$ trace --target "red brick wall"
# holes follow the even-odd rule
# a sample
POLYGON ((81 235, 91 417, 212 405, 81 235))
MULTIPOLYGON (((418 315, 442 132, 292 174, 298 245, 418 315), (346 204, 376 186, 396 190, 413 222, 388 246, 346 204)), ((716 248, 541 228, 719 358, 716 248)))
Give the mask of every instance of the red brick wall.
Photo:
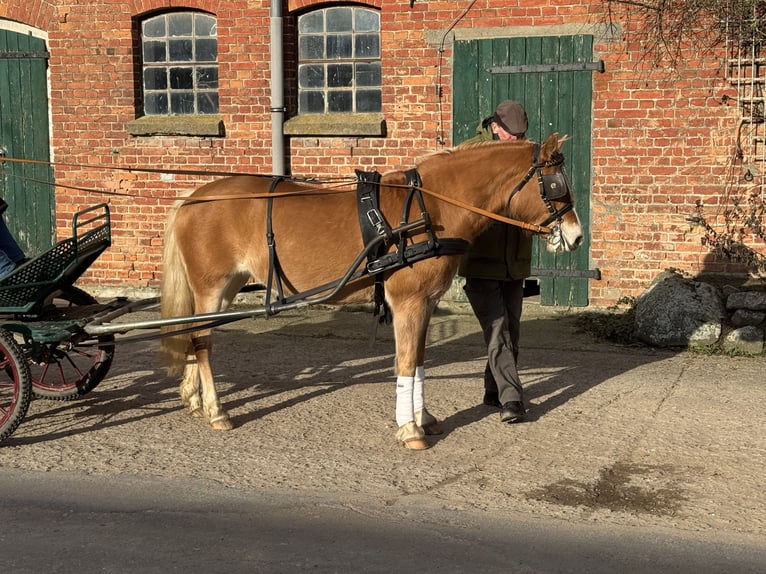
MULTIPOLYGON (((60 235, 66 235, 74 210, 106 199, 112 204, 114 243, 81 281, 85 284, 138 287, 158 285, 164 225, 171 198, 204 182, 200 177, 178 176, 169 182, 154 174, 110 170, 110 166, 223 170, 262 173, 270 172, 269 2, 194 0, 96 0, 89 2, 6 0, 0 6, 0 16, 44 30, 49 38, 52 142, 57 183, 125 194, 105 197, 62 187, 56 190, 60 235), (218 18, 220 108, 226 130, 225 138, 173 137, 131 137, 125 125, 136 118, 135 91, 138 84, 136 23, 142 15, 172 7, 185 7, 213 12, 218 18)), ((700 233, 686 221, 698 199, 712 208, 721 203, 736 133, 737 111, 720 104, 722 94, 737 95, 721 78, 719 58, 702 59, 691 49, 675 74, 643 63, 641 48, 625 28, 621 39, 596 45, 597 56, 605 60, 607 73, 594 75, 591 266, 601 268, 604 280, 591 282, 591 303, 609 306, 622 297, 638 295, 658 272, 670 266, 693 272, 712 267, 706 249, 700 245, 700 233)), ((491 27, 497 34, 512 35, 515 27, 554 27, 598 22, 599 2, 524 0, 511 7, 503 0, 477 3, 456 22, 469 3, 419 1, 410 9, 408 0, 372 1, 364 4, 382 9, 383 110, 388 128, 386 137, 293 137, 288 141, 289 163, 295 175, 349 175, 356 169, 410 167, 417 156, 442 148, 436 138, 451 136, 451 35, 439 54, 439 40, 451 24, 457 33, 491 27)), ((321 2, 289 0, 284 7, 286 61, 294 61, 295 50, 291 42, 295 14, 321 2)), ((295 112, 295 93, 289 82, 286 86, 288 117, 295 112)), ((714 268, 737 270, 734 266, 715 263, 714 268)))

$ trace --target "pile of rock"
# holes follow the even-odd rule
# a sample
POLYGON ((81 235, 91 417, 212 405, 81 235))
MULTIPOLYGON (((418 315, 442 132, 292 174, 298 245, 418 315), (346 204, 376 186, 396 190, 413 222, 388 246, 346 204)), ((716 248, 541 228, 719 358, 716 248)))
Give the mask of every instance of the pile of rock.
POLYGON ((651 345, 661 347, 718 346, 728 352, 755 355, 763 353, 766 328, 766 293, 758 291, 744 291, 732 286, 719 288, 709 283, 688 278, 673 269, 661 273, 647 290, 637 298, 635 308, 635 333, 638 339, 651 345))

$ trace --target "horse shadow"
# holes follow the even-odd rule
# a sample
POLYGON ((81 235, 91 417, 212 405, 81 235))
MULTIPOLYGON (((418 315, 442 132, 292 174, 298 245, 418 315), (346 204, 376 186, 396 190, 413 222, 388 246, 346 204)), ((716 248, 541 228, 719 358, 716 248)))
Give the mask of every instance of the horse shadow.
MULTIPOLYGON (((236 428, 242 428, 268 415, 355 385, 394 385, 394 337, 390 326, 376 325, 370 314, 343 310, 315 314, 310 310, 279 321, 260 319, 268 324, 257 328, 236 323, 217 329, 213 364, 219 395, 236 428)), ((11 441, 16 444, 35 443, 169 415, 183 409, 178 396, 178 378, 168 377, 157 357, 159 345, 156 341, 117 344, 115 360, 106 379, 92 392, 72 403, 51 403, 30 413, 11 441)), ((643 349, 626 352, 625 347, 589 341, 589 335, 579 333, 574 316, 550 316, 522 319, 519 368, 529 408, 526 424, 532 423, 612 377, 668 355, 643 349)), ((458 429, 498 414, 496 409, 481 404, 486 348, 475 318, 438 310, 429 330, 429 344, 426 351, 427 388, 430 398, 439 392, 438 381, 470 386, 477 400, 468 406, 462 404, 442 421, 443 434, 432 438, 437 442, 458 429)), ((375 407, 393 413, 393 402, 375 407)))

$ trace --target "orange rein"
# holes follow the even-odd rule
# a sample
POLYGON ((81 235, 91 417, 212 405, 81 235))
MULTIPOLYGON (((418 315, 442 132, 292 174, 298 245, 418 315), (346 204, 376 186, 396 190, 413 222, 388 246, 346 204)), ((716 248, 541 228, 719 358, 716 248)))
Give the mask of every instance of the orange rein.
MULTIPOLYGON (((213 195, 202 197, 179 196, 167 198, 157 198, 164 200, 180 201, 185 203, 211 201, 246 199, 262 199, 308 195, 319 193, 348 193, 349 189, 337 189, 317 187, 311 189, 287 192, 275 192, 252 194, 222 195, 213 195)), ((492 219, 540 234, 549 234, 553 231, 550 227, 532 224, 492 213, 461 201, 421 187, 414 187, 419 191, 445 202, 492 219)), ((109 168, 120 171, 158 173, 178 173, 184 175, 233 176, 267 177, 272 178, 280 176, 258 174, 211 172, 188 170, 169 171, 169 170, 146 168, 130 168, 113 166, 109 168)), ((70 186, 62 184, 52 184, 59 187, 101 194, 130 197, 138 197, 131 194, 70 186)), ((0 164, 5 161, 20 163, 53 165, 53 163, 40 160, 35 160, 1 157, 0 164)), ((60 165, 76 165, 80 167, 94 168, 99 166, 60 163, 60 165)), ((408 188, 411 186, 392 184, 385 184, 391 187, 408 188)), ((344 187, 351 184, 350 179, 339 185, 344 187)), ((51 184, 51 182, 44 182, 31 178, 23 177, 37 182, 51 184)), ((286 177, 286 181, 292 180, 286 177)))

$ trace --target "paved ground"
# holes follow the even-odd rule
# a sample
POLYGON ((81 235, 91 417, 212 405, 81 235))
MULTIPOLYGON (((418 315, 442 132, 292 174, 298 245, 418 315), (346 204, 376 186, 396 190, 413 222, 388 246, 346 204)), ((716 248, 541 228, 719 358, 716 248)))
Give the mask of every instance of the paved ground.
POLYGON ((463 313, 440 311, 431 325, 426 363, 429 410, 444 420, 445 434, 434 439, 429 451, 409 453, 395 443, 392 330, 382 325, 371 342, 373 319, 368 313, 321 309, 290 311, 273 318, 239 321, 219 331, 214 365, 224 401, 238 427, 229 432, 215 432, 180 409, 176 381, 166 378, 157 361, 155 341, 120 345, 110 375, 94 392, 74 403, 33 402, 24 424, 0 448, 0 465, 6 469, 100 476, 129 475, 203 480, 225 489, 335 495, 354 508, 360 499, 379 501, 363 511, 369 516, 407 515, 412 504, 436 509, 477 512, 491 518, 513 514, 531 519, 551 518, 601 526, 640 527, 738 538, 760 546, 766 541, 766 496, 762 487, 766 469, 765 358, 711 356, 618 346, 594 340, 576 329, 575 314, 549 310, 527 302, 522 330, 521 371, 531 409, 528 423, 502 426, 496 412, 480 405, 484 348, 473 316, 463 313))

